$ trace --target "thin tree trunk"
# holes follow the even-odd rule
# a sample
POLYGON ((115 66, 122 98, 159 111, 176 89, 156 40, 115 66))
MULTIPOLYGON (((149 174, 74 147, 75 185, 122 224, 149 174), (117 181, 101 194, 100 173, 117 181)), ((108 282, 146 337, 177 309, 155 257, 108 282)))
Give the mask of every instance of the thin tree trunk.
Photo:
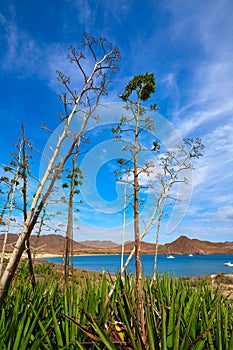
POLYGON ((135 134, 133 158, 134 166, 133 172, 134 178, 134 182, 133 186, 134 190, 134 225, 135 247, 135 267, 136 271, 137 301, 137 315, 139 323, 139 327, 144 340, 144 310, 143 303, 142 280, 141 256, 141 241, 140 237, 139 214, 139 185, 138 178, 139 174, 138 163, 139 141, 138 137, 139 135, 139 126, 140 104, 140 98, 137 104, 137 111, 135 115, 135 134))
POLYGON ((71 254, 72 270, 72 276, 73 274, 73 202, 75 190, 75 184, 77 175, 76 171, 77 163, 78 152, 78 148, 77 147, 74 157, 72 161, 72 169, 70 187, 69 199, 68 210, 68 219, 66 233, 66 238, 65 257, 64 278, 65 279, 66 287, 68 287, 69 268, 70 264, 70 256, 71 254))
POLYGON ((37 235, 34 248, 33 258, 33 262, 35 261, 38 247, 39 246, 39 242, 40 236, 42 229, 45 217, 47 207, 48 203, 48 201, 46 201, 45 206, 44 205, 43 211, 39 225, 38 232, 37 230, 37 235))
MULTIPOLYGON (((27 214, 27 177, 26 170, 28 166, 27 161, 26 148, 27 140, 25 136, 24 125, 23 122, 21 127, 22 129, 22 167, 23 187, 22 191, 23 197, 23 206, 24 222, 26 222, 27 214)), ((36 284, 35 276, 34 272, 32 259, 30 247, 30 243, 29 236, 26 241, 25 246, 28 258, 28 262, 29 268, 30 278, 32 285, 33 290, 35 290, 36 284)))
POLYGON ((72 270, 71 272, 73 277, 73 203, 75 191, 75 187, 77 175, 77 166, 78 148, 76 148, 76 151, 74 157, 72 161, 72 168, 71 179, 70 188, 69 199, 68 216, 68 220, 66 234, 66 239, 65 260, 65 271, 64 276, 66 285, 68 288, 68 283, 70 256, 71 258, 72 270))
POLYGON ((66 239, 65 244, 66 242, 65 251, 65 257, 64 274, 64 278, 66 285, 66 287, 68 287, 69 271, 70 260, 71 242, 71 237, 73 236, 72 231, 73 233, 73 201, 74 189, 72 183, 71 184, 69 200, 68 216, 68 220, 66 234, 66 239))
POLYGON ((30 282, 31 280, 33 290, 35 290, 36 286, 36 281, 34 272, 32 256, 31 254, 30 243, 29 237, 28 237, 25 244, 26 249, 28 258, 29 271, 30 275, 30 282))
POLYGON ((138 292, 140 295, 141 283, 141 277, 142 279, 141 270, 141 264, 140 247, 140 243, 139 220, 139 210, 138 187, 138 183, 137 168, 136 161, 135 159, 134 170, 134 225, 135 245, 135 256, 136 280, 138 292))
POLYGON ((123 270, 124 262, 124 247, 125 235, 126 219, 126 187, 125 185, 124 194, 124 206, 123 221, 122 238, 121 260, 121 271, 123 270))
POLYGON ((157 263, 158 249, 159 237, 161 226, 161 220, 162 216, 160 213, 158 220, 157 227, 156 238, 155 247, 154 264, 153 273, 151 281, 151 285, 152 285, 154 280, 156 280, 157 270, 157 263))

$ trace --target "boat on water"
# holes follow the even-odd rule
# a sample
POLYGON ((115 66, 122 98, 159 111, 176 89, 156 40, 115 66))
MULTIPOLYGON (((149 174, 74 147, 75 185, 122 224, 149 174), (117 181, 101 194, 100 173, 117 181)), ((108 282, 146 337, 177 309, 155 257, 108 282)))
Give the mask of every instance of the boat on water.
POLYGON ((174 256, 170 254, 170 255, 167 256, 168 259, 174 259, 175 257, 174 256))
POLYGON ((193 254, 191 253, 190 252, 189 257, 193 257, 193 254))
POLYGON ((233 262, 232 264, 230 261, 223 264, 226 266, 233 267, 233 262))

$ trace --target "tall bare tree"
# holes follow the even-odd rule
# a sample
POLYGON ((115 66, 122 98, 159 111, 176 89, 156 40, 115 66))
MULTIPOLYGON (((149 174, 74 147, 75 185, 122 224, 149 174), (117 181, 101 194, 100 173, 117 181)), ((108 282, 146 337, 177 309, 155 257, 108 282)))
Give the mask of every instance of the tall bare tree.
POLYGON ((7 294, 11 282, 25 247, 25 242, 28 238, 33 230, 37 222, 41 212, 53 188, 57 178, 62 171, 66 162, 69 158, 85 131, 88 121, 92 116, 99 102, 101 96, 106 93, 107 86, 110 79, 111 74, 115 72, 118 67, 117 65, 120 58, 119 51, 103 38, 97 40, 87 34, 84 35, 83 45, 89 55, 90 60, 93 65, 91 70, 87 68, 83 62, 86 58, 83 52, 79 52, 73 47, 70 48, 69 60, 76 65, 82 78, 82 84, 74 90, 70 85, 71 79, 62 72, 57 70, 58 78, 65 88, 65 92, 61 97, 64 107, 64 114, 62 115, 63 127, 57 141, 57 143, 49 160, 43 176, 39 184, 27 214, 27 218, 21 233, 5 270, 0 281, 0 304, 2 303, 7 294), (75 116, 79 111, 82 116, 81 125, 79 130, 74 133, 71 129, 71 123, 75 116), (73 137, 70 147, 66 151, 65 155, 61 156, 60 151, 65 141, 71 134, 71 130, 73 137))
MULTIPOLYGON (((152 209, 151 214, 144 227, 140 234, 140 241, 145 237, 152 226, 156 223, 157 230, 156 231, 156 242, 158 242, 163 212, 164 201, 170 197, 169 191, 175 183, 182 182, 188 185, 188 180, 184 173, 194 168, 193 163, 194 159, 199 159, 202 155, 201 151, 205 148, 200 138, 190 139, 186 138, 188 139, 184 139, 184 143, 178 147, 176 152, 167 152, 161 159, 161 165, 164 170, 164 174, 160 178, 160 182, 162 186, 160 188, 159 193, 155 198, 155 205, 152 209)), ((124 273, 135 252, 135 247, 133 247, 120 273, 124 273)), ((114 288, 110 291, 109 296, 114 292, 114 288)), ((158 188, 155 189, 158 191, 158 188)))
MULTIPOLYGON (((177 183, 182 182, 186 183, 185 171, 192 169, 192 160, 201 156, 200 152, 204 147, 199 139, 185 139, 183 145, 177 145, 177 150, 169 151, 159 157, 158 168, 160 170, 157 175, 154 184, 149 185, 151 191, 155 190, 154 201, 154 206, 143 229, 139 226, 139 206, 140 200, 139 195, 141 187, 139 178, 141 174, 146 173, 149 179, 155 165, 147 160, 144 164, 139 164, 138 159, 140 152, 151 151, 159 151, 160 146, 157 140, 152 141, 152 147, 148 149, 140 145, 139 138, 143 131, 154 131, 154 120, 147 114, 148 108, 142 107, 142 102, 147 101, 155 90, 155 78, 153 74, 147 74, 136 76, 126 85, 124 93, 120 96, 126 103, 126 109, 132 111, 129 117, 123 116, 118 126, 112 129, 113 133, 117 133, 116 139, 124 143, 123 150, 131 152, 131 159, 125 161, 124 158, 118 159, 118 163, 122 166, 123 171, 116 171, 117 174, 132 174, 129 177, 123 176, 120 180, 124 182, 131 183, 133 187, 134 213, 134 236, 135 242, 134 247, 125 264, 121 271, 123 273, 134 254, 135 256, 135 264, 137 288, 137 295, 138 299, 137 308, 138 317, 142 333, 144 336, 144 315, 142 301, 142 275, 140 251, 141 241, 145 236, 153 224, 156 228, 156 246, 154 266, 154 277, 156 273, 156 263, 158 243, 164 204, 166 200, 172 199, 170 191, 173 186, 177 183), (132 133, 133 137, 126 140, 121 136, 123 132, 132 133)), ((156 103, 149 108, 150 111, 156 109, 156 103)), ((109 294, 109 298, 114 290, 114 285, 109 294)))
MULTIPOLYGON (((156 190, 158 194, 156 198, 156 202, 157 204, 152 214, 149 224, 152 224, 155 219, 156 221, 156 236, 155 245, 154 268, 151 283, 156 279, 157 267, 157 260, 159 237, 161 229, 161 224, 162 218, 164 214, 164 210, 165 202, 167 201, 172 205, 171 201, 176 202, 177 198, 174 196, 172 196, 170 191, 175 185, 179 183, 183 183, 189 185, 187 176, 185 176, 187 172, 193 169, 193 164, 194 160, 201 157, 204 146, 199 138, 193 139, 184 139, 184 143, 171 152, 167 152, 160 157, 159 165, 161 172, 158 176, 158 184, 156 190)), ((143 236, 146 233, 146 232, 143 232, 143 236)), ((148 226, 147 231, 148 231, 149 227, 148 226)))
MULTIPOLYGON (((140 152, 144 151, 141 146, 139 140, 140 134, 144 131, 150 131, 154 129, 154 125, 152 120, 144 114, 145 111, 142 105, 142 103, 147 101, 155 91, 156 83, 154 74, 145 73, 145 74, 136 76, 127 84, 123 93, 120 97, 126 104, 126 109, 128 109, 132 112, 130 117, 122 116, 120 122, 117 127, 112 129, 113 133, 121 134, 125 132, 132 134, 132 141, 127 141, 118 136, 117 139, 119 139, 125 144, 123 150, 129 151, 132 158, 126 161, 122 158, 117 161, 124 168, 123 173, 130 174, 132 175, 133 196, 134 205, 133 203, 134 219, 134 237, 135 259, 136 280, 137 292, 137 308, 139 323, 143 331, 144 317, 143 309, 142 286, 141 248, 139 213, 139 194, 141 187, 139 183, 139 176, 143 173, 148 173, 149 164, 140 165, 138 159, 140 152)), ((151 107, 156 110, 156 104, 151 107)))

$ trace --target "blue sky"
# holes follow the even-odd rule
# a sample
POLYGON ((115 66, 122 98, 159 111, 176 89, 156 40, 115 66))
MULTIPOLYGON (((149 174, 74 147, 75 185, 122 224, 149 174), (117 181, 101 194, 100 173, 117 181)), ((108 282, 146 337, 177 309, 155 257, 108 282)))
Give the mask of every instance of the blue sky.
MULTIPOLYGON (((102 35, 120 49, 122 58, 119 69, 111 85, 108 98, 104 103, 114 103, 119 102, 118 94, 123 90, 124 86, 134 75, 149 71, 155 74, 157 81, 157 89, 154 98, 160 108, 159 113, 169 121, 181 138, 190 137, 200 137, 205 145, 204 155, 195 166, 192 181, 192 197, 185 215, 178 227, 169 233, 164 229, 161 234, 160 243, 172 241, 182 234, 192 238, 215 241, 233 241, 233 75, 233 4, 232 0, 148 1, 107 0, 103 1, 58 0, 54 1, 2 0, 0 4, 0 82, 1 86, 0 109, 1 126, 0 133, 1 154, 0 163, 5 164, 9 162, 9 155, 15 150, 13 145, 20 132, 20 124, 24 122, 27 135, 35 147, 42 152, 50 136, 40 129, 40 123, 45 121, 50 129, 56 129, 60 123, 57 113, 63 109, 58 97, 60 90, 55 74, 56 68, 69 73, 70 69, 65 58, 71 44, 78 48, 84 30, 97 37, 102 35)), ((114 188, 110 173, 112 164, 108 162, 110 155, 105 158, 97 177, 97 187, 100 198, 88 199, 92 201, 90 206, 86 205, 77 218, 79 228, 74 235, 77 240, 94 239, 109 239, 120 242, 121 229, 119 223, 122 218, 122 213, 103 213, 103 207, 109 208, 111 199, 108 194, 114 191, 122 201, 122 189, 114 188), (105 172, 109 174, 107 181, 103 179, 105 172)), ((107 150, 108 135, 96 127, 92 134, 94 138, 93 144, 107 150)), ((33 169, 35 176, 39 175, 40 159, 36 155, 33 169)), ((129 225, 126 239, 132 239, 132 231, 129 225)), ((154 241, 153 229, 149 234, 147 240, 154 241)))

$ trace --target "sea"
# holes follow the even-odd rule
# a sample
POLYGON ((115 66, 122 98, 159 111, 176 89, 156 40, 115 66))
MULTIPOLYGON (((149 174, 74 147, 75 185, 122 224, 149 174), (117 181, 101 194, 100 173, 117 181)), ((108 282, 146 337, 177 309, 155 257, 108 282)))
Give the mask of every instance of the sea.
MULTIPOLYGON (((233 272, 233 267, 229 267, 224 265, 225 262, 233 262, 233 255, 195 255, 191 256, 187 255, 174 255, 174 259, 168 259, 166 255, 158 255, 157 260, 157 272, 160 274, 167 273, 175 277, 193 277, 206 275, 210 275, 222 272, 226 274, 233 272)), ((90 271, 110 273, 112 274, 116 273, 120 270, 121 260, 121 255, 117 254, 113 255, 108 254, 106 255, 98 255, 74 256, 74 267, 80 269, 90 271)), ((154 259, 154 255, 146 254, 141 254, 142 262, 142 267, 144 276, 151 277, 153 273, 154 259)), ((50 258, 44 258, 39 260, 44 260, 58 264, 62 264, 62 257, 52 257, 50 258)), ((127 271, 133 274, 135 273, 134 264, 134 256, 128 266, 127 271)), ((128 255, 124 255, 124 261, 126 261, 128 255)))

